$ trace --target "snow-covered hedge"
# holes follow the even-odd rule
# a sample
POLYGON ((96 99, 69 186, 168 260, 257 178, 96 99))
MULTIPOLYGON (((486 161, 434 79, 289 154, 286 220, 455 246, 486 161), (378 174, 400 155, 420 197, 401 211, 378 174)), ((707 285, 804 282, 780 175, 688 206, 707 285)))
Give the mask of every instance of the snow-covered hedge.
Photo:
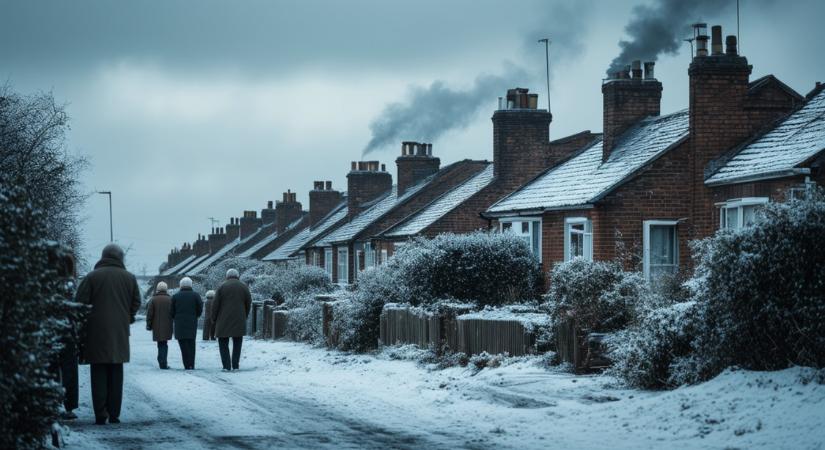
POLYGON ((203 275, 197 278, 195 289, 202 292, 211 289, 216 289, 225 279, 226 271, 231 268, 238 269, 242 281, 248 284, 254 300, 264 300, 278 296, 284 300, 288 300, 300 297, 307 293, 321 293, 328 292, 332 289, 332 285, 323 269, 317 267, 300 264, 278 265, 246 258, 233 257, 224 259, 211 268, 203 275))
POLYGON ((699 360, 698 374, 702 378, 713 376, 729 365, 738 365, 749 369, 774 370, 794 365, 825 367, 825 194, 820 190, 801 200, 769 204, 757 215, 754 225, 733 232, 723 231, 695 245, 696 263, 695 275, 689 284, 695 293, 695 298, 702 303, 701 316, 702 329, 695 345, 699 360))
POLYGON ((570 319, 575 320, 578 327, 590 331, 608 332, 624 328, 634 319, 636 309, 652 301, 652 296, 644 279, 637 273, 624 271, 618 262, 591 261, 580 258, 575 258, 567 262, 556 264, 551 273, 551 288, 546 297, 551 315, 555 321, 559 322, 570 319))
POLYGON ((431 239, 416 239, 399 248, 390 260, 381 266, 368 269, 359 275, 356 287, 336 308, 333 325, 339 336, 340 347, 346 350, 365 351, 377 347, 381 309, 387 303, 405 303, 413 305, 426 305, 445 299, 472 302, 480 306, 510 304, 539 298, 543 284, 539 263, 523 240, 508 233, 477 232, 466 235, 443 234, 431 239))
POLYGON ((81 322, 81 312, 86 309, 70 301, 71 291, 66 273, 58 274, 58 268, 63 264, 65 273, 71 270, 66 263, 68 256, 55 242, 46 240, 48 220, 42 209, 24 190, 0 179, 0 281, 0 308, 2 315, 0 322, 0 448, 39 448, 60 410, 63 397, 62 388, 49 371, 50 364, 55 361, 65 342, 77 339, 75 326, 81 322))
POLYGON ((607 372, 622 379, 631 386, 649 389, 671 388, 694 380, 692 373, 692 343, 697 334, 698 322, 697 306, 695 302, 683 302, 647 311, 637 324, 628 329, 619 331, 609 336, 607 343, 610 350, 609 357, 614 364, 607 372))

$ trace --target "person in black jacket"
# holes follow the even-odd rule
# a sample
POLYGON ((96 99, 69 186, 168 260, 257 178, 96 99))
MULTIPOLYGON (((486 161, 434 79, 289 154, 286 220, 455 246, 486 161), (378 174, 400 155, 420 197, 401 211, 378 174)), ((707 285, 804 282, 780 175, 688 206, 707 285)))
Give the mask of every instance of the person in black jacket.
POLYGON ((192 280, 188 277, 184 277, 180 282, 180 290, 172 297, 171 316, 174 322, 174 334, 180 346, 183 363, 185 370, 194 370, 195 354, 195 343, 198 319, 202 313, 203 307, 201 296, 192 289, 192 280))

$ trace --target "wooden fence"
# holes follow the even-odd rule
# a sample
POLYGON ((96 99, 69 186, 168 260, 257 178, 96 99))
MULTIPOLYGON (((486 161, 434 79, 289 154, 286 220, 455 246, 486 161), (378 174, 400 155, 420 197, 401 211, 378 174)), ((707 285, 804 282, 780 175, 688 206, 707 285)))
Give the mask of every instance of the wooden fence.
POLYGON ((612 363, 606 356, 606 350, 604 344, 605 333, 587 332, 579 328, 572 319, 556 325, 557 354, 562 362, 570 363, 576 373, 585 373, 600 370, 608 367, 612 363))

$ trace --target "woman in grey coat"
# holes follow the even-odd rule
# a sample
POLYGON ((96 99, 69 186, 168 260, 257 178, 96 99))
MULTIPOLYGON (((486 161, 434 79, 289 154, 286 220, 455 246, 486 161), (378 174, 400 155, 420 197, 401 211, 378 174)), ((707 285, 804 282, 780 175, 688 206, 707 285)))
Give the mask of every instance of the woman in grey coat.
POLYGON ((172 300, 167 292, 168 288, 166 282, 158 282, 156 292, 147 305, 146 320, 146 329, 152 331, 153 337, 153 341, 157 342, 158 352, 157 358, 160 369, 168 369, 168 341, 171 340, 173 332, 173 325, 171 313, 172 300))
POLYGON ((211 316, 212 306, 214 302, 215 292, 214 290, 210 290, 206 292, 206 298, 204 310, 203 331, 203 340, 215 340, 215 335, 214 324, 212 321, 211 316))
POLYGON ((195 342, 197 331, 197 323, 203 309, 203 303, 201 297, 192 288, 192 280, 188 277, 184 277, 180 282, 180 289, 172 298, 171 316, 174 322, 174 334, 179 343, 184 367, 187 370, 193 370, 195 359, 195 342))

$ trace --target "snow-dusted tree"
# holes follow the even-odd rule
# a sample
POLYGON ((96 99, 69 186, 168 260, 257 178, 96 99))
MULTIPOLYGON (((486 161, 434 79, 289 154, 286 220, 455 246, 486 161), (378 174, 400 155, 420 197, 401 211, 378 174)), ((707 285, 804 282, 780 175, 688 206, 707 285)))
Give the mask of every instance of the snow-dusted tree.
POLYGON ((695 245, 696 263, 695 274, 689 285, 694 291, 697 302, 701 303, 701 331, 695 343, 697 372, 701 380, 713 376, 725 367, 733 364, 752 369, 765 370, 781 369, 793 365, 825 367, 825 195, 822 190, 815 190, 803 199, 795 199, 785 203, 770 203, 758 214, 753 225, 734 231, 723 231, 695 245))
POLYGON ((43 199, 42 212, 46 219, 46 229, 47 237, 73 249, 75 254, 79 255, 81 245, 78 214, 86 196, 80 191, 79 178, 87 163, 85 159, 71 154, 66 147, 66 135, 69 119, 64 107, 56 103, 51 93, 42 93, 26 96, 14 92, 8 84, 0 87, 0 173, 23 188, 31 198, 43 199))
POLYGON ((48 234, 49 217, 36 199, 32 199, 25 188, 0 179, 0 448, 34 448, 42 446, 43 440, 59 410, 62 398, 62 387, 52 379, 48 369, 74 324, 79 323, 81 306, 67 300, 70 293, 66 278, 59 271, 60 265, 66 254, 55 242, 47 239, 48 234))

